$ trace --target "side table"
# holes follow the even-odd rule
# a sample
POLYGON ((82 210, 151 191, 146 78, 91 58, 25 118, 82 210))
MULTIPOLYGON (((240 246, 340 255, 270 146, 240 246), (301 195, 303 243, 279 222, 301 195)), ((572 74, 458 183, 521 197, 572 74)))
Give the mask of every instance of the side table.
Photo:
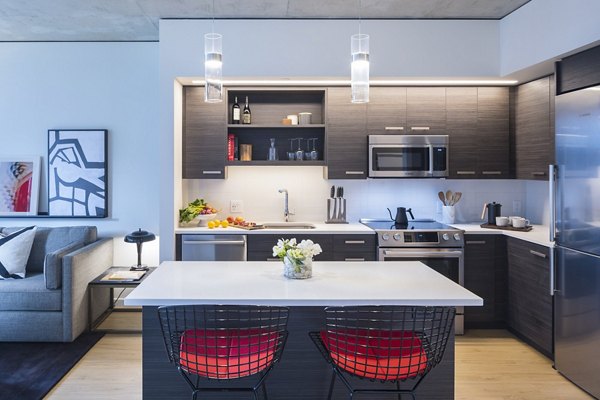
POLYGON ((141 330, 133 329, 97 329, 98 326, 107 319, 112 312, 141 312, 141 307, 115 307, 114 292, 114 288, 135 288, 154 271, 157 267, 149 267, 149 269, 140 279, 131 281, 107 280, 101 280, 107 275, 119 271, 129 271, 130 267, 111 267, 105 271, 93 280, 88 283, 88 321, 90 331, 98 331, 116 333, 141 333, 141 330), (109 306, 107 310, 95 320, 93 320, 92 312, 93 308, 92 299, 93 299, 92 292, 93 288, 107 288, 110 290, 109 299, 109 306))

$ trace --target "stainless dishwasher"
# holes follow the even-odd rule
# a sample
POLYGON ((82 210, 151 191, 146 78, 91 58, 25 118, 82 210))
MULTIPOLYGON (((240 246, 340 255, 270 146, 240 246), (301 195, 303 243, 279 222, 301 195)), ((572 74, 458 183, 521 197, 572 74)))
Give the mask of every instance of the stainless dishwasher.
POLYGON ((246 235, 217 235, 195 234, 184 234, 181 239, 181 261, 246 261, 247 247, 246 235))

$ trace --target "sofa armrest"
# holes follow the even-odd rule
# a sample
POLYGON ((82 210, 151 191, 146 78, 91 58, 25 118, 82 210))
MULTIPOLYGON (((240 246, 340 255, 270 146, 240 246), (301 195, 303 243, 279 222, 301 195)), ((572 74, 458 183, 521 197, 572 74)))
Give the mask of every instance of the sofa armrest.
MULTIPOLYGON (((88 327, 88 283, 113 265, 113 238, 105 238, 63 256, 63 325, 64 341, 72 341, 88 327)), ((105 292, 106 302, 99 301, 94 304, 102 304, 105 310, 109 302, 105 292)), ((92 311, 95 315, 100 314, 92 311)))

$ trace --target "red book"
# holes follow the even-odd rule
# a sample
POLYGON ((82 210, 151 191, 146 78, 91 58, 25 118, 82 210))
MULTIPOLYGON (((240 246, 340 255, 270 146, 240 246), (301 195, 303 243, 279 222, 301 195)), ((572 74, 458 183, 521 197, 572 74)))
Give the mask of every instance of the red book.
POLYGON ((235 144, 235 135, 233 134, 228 134, 228 159, 229 161, 233 161, 234 160, 235 144))

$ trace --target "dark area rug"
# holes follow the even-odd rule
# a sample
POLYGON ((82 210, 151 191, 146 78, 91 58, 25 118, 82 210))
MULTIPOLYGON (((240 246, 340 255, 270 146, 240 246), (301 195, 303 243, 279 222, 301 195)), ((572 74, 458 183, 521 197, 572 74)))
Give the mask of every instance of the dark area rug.
POLYGON ((103 333, 92 332, 83 334, 72 343, 42 343, 0 342, 0 400, 31 400, 42 399, 61 379, 104 335, 103 333))

